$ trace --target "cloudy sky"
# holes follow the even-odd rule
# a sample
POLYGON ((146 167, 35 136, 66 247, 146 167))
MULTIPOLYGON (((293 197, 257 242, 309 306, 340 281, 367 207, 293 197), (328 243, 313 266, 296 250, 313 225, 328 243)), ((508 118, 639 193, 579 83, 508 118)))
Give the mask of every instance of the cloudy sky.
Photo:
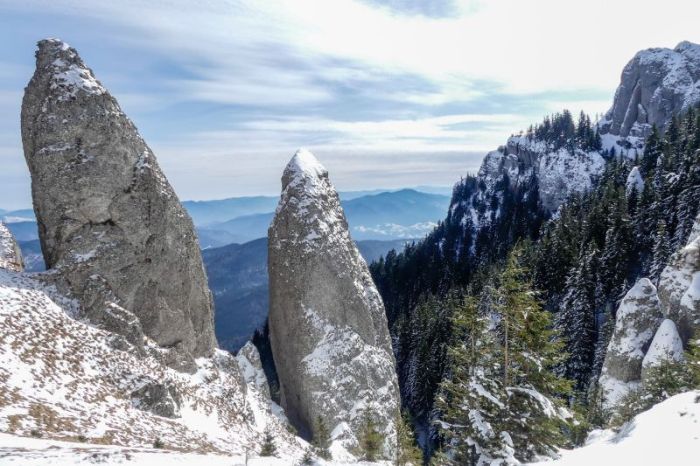
POLYGON ((309 147, 329 169, 334 183, 342 190, 428 185, 450 185, 462 175, 476 170, 484 153, 502 144, 507 136, 561 108, 600 114, 608 109, 623 66, 640 49, 655 46, 673 47, 682 40, 700 41, 700 2, 685 0, 646 1, 490 0, 151 0, 147 1, 37 0, 0 1, 0 208, 30 206, 29 178, 21 148, 19 117, 22 91, 32 74, 35 43, 40 38, 59 37, 73 45, 134 121, 154 151, 182 199, 206 199, 255 194, 277 194, 283 165, 298 146, 309 147))

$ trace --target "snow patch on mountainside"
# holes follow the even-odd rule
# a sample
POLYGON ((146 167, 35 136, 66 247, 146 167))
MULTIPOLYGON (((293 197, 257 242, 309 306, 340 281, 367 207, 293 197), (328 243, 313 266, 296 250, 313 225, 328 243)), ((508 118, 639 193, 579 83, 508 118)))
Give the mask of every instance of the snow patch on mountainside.
POLYGON ((560 451, 561 457, 554 461, 542 461, 539 465, 564 466, 616 465, 683 465, 692 463, 700 451, 700 390, 677 395, 656 405, 649 410, 640 414, 621 428, 619 432, 609 430, 592 432, 589 436, 586 445, 578 449, 560 451))

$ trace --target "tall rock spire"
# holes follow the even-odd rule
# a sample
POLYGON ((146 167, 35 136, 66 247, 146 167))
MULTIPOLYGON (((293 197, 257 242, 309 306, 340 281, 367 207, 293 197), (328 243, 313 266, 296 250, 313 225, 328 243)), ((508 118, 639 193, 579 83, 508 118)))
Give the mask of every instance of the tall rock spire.
POLYGON ((48 274, 62 288, 80 301, 84 312, 94 323, 126 336, 137 347, 142 346, 144 334, 161 347, 169 348, 169 364, 184 370, 194 369, 194 358, 211 354, 215 347, 212 304, 193 224, 158 165, 155 156, 116 101, 83 62, 76 50, 56 38, 39 41, 36 57, 36 70, 25 91, 21 120, 25 156, 32 178, 32 192, 42 248, 47 267, 59 273, 48 274))
POLYGON ((386 439, 385 455, 392 455, 391 439, 395 436, 394 418, 400 406, 395 364, 383 304, 366 266, 349 234, 347 222, 337 194, 329 180, 327 171, 309 151, 299 150, 285 168, 282 179, 282 195, 269 231, 270 312, 269 317, 271 343, 280 383, 282 403, 290 420, 304 436, 312 437, 315 421, 319 415, 347 449, 356 446, 360 435, 363 411, 369 407, 386 439))

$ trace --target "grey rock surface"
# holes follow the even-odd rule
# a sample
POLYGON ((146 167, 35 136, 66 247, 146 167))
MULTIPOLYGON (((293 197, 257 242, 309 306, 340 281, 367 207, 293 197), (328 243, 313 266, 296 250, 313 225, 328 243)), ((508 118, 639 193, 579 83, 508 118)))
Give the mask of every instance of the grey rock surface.
POLYGON ((11 271, 22 272, 24 268, 21 251, 13 235, 12 234, 2 221, 0 221, 0 268, 6 269, 11 271))
POLYGON ((252 342, 248 341, 236 354, 236 358, 245 386, 251 385, 257 388, 258 392, 267 398, 270 398, 270 392, 267 378, 265 374, 259 352, 252 342))
POLYGON ((674 322, 670 319, 664 319, 657 330, 643 360, 641 376, 643 384, 645 382, 650 368, 657 366, 666 361, 680 361, 684 359, 683 344, 674 322))
POLYGON ((159 166, 153 153, 115 100, 86 66, 75 50, 59 39, 39 41, 34 75, 25 90, 21 119, 24 153, 32 178, 32 194, 44 258, 50 271, 47 275, 60 289, 79 300, 87 317, 104 328, 126 335, 135 346, 143 345, 142 334, 175 353, 170 364, 184 370, 194 370, 194 357, 211 355, 216 345, 213 328, 212 302, 193 225, 159 166))
POLYGON ((613 405, 629 391, 637 386, 641 381, 642 362, 649 347, 663 318, 656 288, 647 278, 641 278, 628 292, 623 299, 617 311, 614 331, 608 346, 600 379, 600 385, 606 393, 606 401, 608 405, 613 405))
POLYGON ((333 434, 333 439, 347 448, 357 447, 363 408, 370 408, 386 440, 384 451, 386 456, 391 456, 395 431, 394 420, 399 408, 399 396, 395 365, 383 304, 369 273, 367 266, 350 237, 345 216, 334 188, 329 180, 327 171, 309 151, 299 150, 284 170, 282 181, 282 195, 269 231, 270 337, 281 389, 281 401, 288 417, 303 436, 311 437, 315 419, 320 415, 333 434))
POLYGON ((663 270, 659 279, 658 291, 664 315, 675 322, 683 342, 686 342, 700 331, 700 215, 695 222, 687 245, 675 253, 670 260, 668 266, 663 270))
POLYGON ((674 49, 660 48, 647 49, 636 54, 623 70, 620 84, 616 92, 613 106, 607 113, 601 125, 601 132, 624 137, 631 136, 646 137, 654 124, 660 129, 665 128, 673 116, 700 102, 700 45, 685 41, 677 45, 674 49))
POLYGON ((131 394, 132 402, 135 407, 144 411, 147 411, 162 417, 173 418, 179 418, 182 400, 175 384, 168 381, 161 382, 153 381, 149 381, 131 394))

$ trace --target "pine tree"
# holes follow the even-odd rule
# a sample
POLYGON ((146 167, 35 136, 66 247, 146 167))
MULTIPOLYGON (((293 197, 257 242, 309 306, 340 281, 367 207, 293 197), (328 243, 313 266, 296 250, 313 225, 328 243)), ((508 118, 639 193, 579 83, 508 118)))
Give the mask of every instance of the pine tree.
POLYGON ((330 460, 332 456, 330 450, 330 434, 327 426, 324 420, 321 416, 317 416, 314 427, 312 444, 317 455, 323 459, 330 460))
POLYGON ((396 455, 394 463, 397 466, 405 466, 407 465, 418 466, 422 465, 422 451, 417 447, 413 430, 411 427, 410 420, 407 413, 397 414, 395 423, 397 431, 397 436, 396 455))
POLYGON ((271 429, 267 429, 264 434, 263 443, 261 449, 260 455, 268 457, 276 455, 277 449, 271 429))
POLYGON ((596 335, 596 295, 597 251, 592 243, 579 255, 579 263, 574 267, 567 280, 566 292, 555 319, 555 326, 565 343, 565 351, 569 355, 562 367, 562 375, 573 382, 579 399, 583 399, 590 381, 594 358, 596 335))
POLYGON ((449 351, 451 361, 450 370, 451 376, 442 383, 436 406, 443 413, 439 423, 442 435, 447 439, 450 450, 458 463, 471 465, 483 462, 505 459, 506 450, 501 437, 501 421, 504 417, 505 403, 505 391, 502 383, 501 360, 500 350, 489 328, 487 317, 479 312, 475 298, 468 296, 454 303, 453 322, 455 341, 449 351))
POLYGON ((510 354, 504 357, 504 383, 507 395, 506 429, 512 441, 518 460, 528 461, 538 455, 548 455, 565 442, 563 430, 568 425, 561 406, 560 397, 570 393, 570 382, 554 373, 553 369, 563 361, 562 343, 552 326, 550 314, 543 309, 531 284, 528 270, 522 265, 520 248, 516 247, 510 254, 505 268, 500 277, 497 294, 501 295, 499 312, 501 333, 505 353, 507 347, 510 354))
POLYGON ((672 253, 665 222, 662 219, 658 224, 656 234, 654 239, 653 256, 652 263, 650 268, 649 277, 652 281, 656 281, 660 276, 672 253))
POLYGON ((378 429, 373 415, 369 407, 365 407, 362 416, 362 425, 360 435, 360 450, 362 453, 364 459, 368 461, 373 461, 377 460, 381 452, 383 439, 378 429))

